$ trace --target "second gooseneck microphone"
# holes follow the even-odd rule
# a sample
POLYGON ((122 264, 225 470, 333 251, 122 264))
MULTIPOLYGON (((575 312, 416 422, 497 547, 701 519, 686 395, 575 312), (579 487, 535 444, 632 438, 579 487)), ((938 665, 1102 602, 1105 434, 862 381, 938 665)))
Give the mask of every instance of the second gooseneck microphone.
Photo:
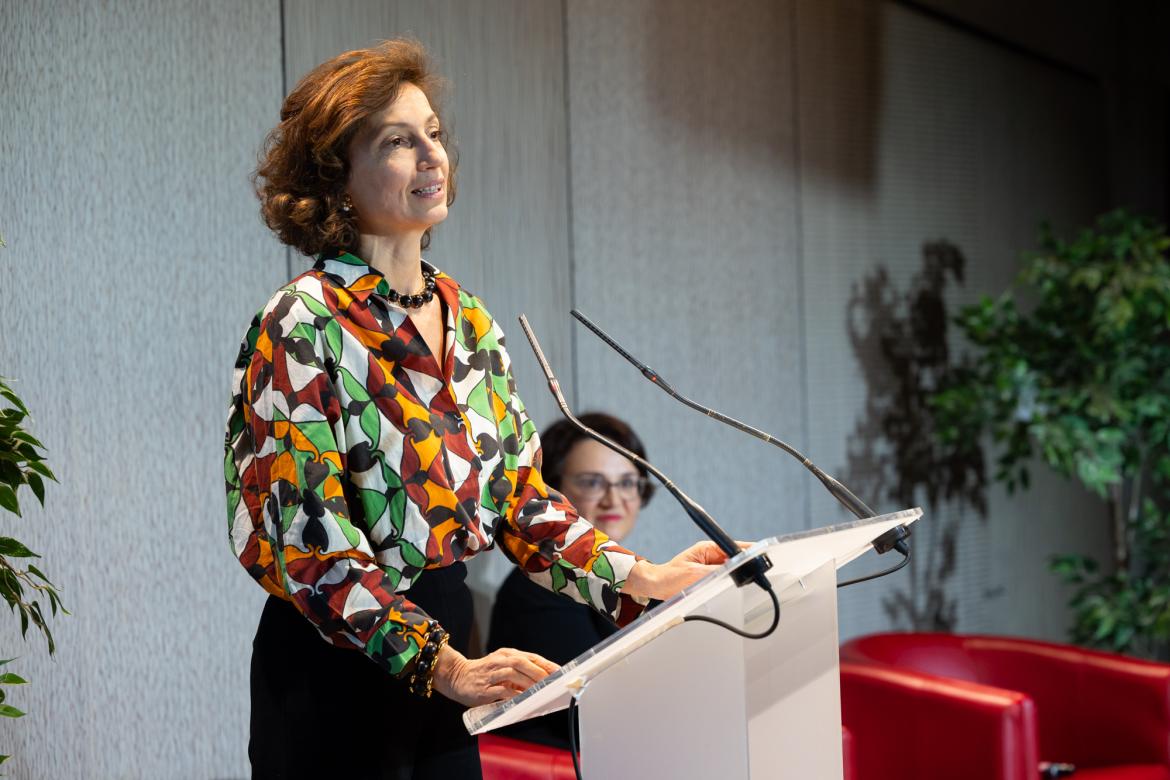
POLYGON ((652 369, 635 358, 613 339, 579 311, 574 309, 570 313, 611 348, 640 370, 645 377, 680 402, 717 420, 782 449, 797 459, 824 484, 831 494, 857 518, 864 519, 875 517, 876 513, 837 480, 823 471, 795 448, 767 433, 698 403, 677 392, 652 369))

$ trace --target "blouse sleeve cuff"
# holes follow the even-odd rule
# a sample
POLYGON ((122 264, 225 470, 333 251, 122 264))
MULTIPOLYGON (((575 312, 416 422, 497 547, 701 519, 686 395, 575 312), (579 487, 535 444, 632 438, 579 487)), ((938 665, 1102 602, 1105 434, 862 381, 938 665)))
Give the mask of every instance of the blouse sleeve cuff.
POLYGON ((643 558, 613 542, 607 542, 601 549, 614 575, 614 591, 621 593, 630 572, 635 564, 643 558))
POLYGON ((650 599, 646 597, 637 597, 621 592, 630 571, 636 563, 644 558, 622 548, 615 543, 609 543, 613 545, 605 549, 604 554, 614 574, 614 590, 618 596, 617 609, 610 615, 618 625, 624 626, 633 621, 643 613, 650 603, 650 599))

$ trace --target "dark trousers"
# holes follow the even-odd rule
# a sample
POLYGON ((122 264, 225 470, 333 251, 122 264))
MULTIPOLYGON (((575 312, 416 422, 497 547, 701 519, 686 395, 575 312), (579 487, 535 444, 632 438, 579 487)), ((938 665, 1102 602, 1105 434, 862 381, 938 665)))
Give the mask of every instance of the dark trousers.
MULTIPOLYGON (((286 601, 269 596, 254 640, 251 668, 251 715, 249 757, 256 780, 342 777, 405 780, 481 778, 477 739, 468 734, 461 719, 464 708, 434 692, 429 700, 410 694, 406 686, 357 650, 329 645, 304 616, 286 601)), ((450 632, 450 645, 466 654, 472 622, 472 602, 463 563, 441 569, 425 571, 410 589, 408 597, 450 632)))

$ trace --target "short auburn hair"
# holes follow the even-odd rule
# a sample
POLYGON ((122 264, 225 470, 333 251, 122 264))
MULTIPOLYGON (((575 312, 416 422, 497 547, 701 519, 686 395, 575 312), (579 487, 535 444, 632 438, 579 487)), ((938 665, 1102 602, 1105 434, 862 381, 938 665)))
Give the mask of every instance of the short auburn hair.
MULTIPOLYGON (((303 78, 283 101, 280 123, 267 136, 252 181, 261 204, 261 214, 265 223, 284 243, 309 256, 329 250, 355 251, 359 239, 355 215, 341 210, 350 171, 348 145, 370 117, 395 99, 406 82, 422 90, 442 123, 439 103, 446 82, 432 70, 426 50, 417 40, 392 39, 371 48, 345 52, 317 66, 303 78)), ((448 206, 454 202, 456 155, 449 153, 450 167, 446 189, 448 206)), ((430 246, 430 228, 423 234, 421 249, 430 246)), ((446 130, 441 141, 447 145, 446 130)))

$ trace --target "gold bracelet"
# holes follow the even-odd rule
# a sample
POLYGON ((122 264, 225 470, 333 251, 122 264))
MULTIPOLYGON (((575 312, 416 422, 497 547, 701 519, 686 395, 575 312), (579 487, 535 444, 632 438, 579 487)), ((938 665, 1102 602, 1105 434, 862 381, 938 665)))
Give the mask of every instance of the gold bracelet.
POLYGON ((420 650, 416 659, 415 666, 409 681, 409 691, 423 698, 429 698, 432 691, 434 669, 438 655, 443 646, 447 645, 449 640, 449 634, 433 620, 431 628, 428 633, 426 642, 420 650))

